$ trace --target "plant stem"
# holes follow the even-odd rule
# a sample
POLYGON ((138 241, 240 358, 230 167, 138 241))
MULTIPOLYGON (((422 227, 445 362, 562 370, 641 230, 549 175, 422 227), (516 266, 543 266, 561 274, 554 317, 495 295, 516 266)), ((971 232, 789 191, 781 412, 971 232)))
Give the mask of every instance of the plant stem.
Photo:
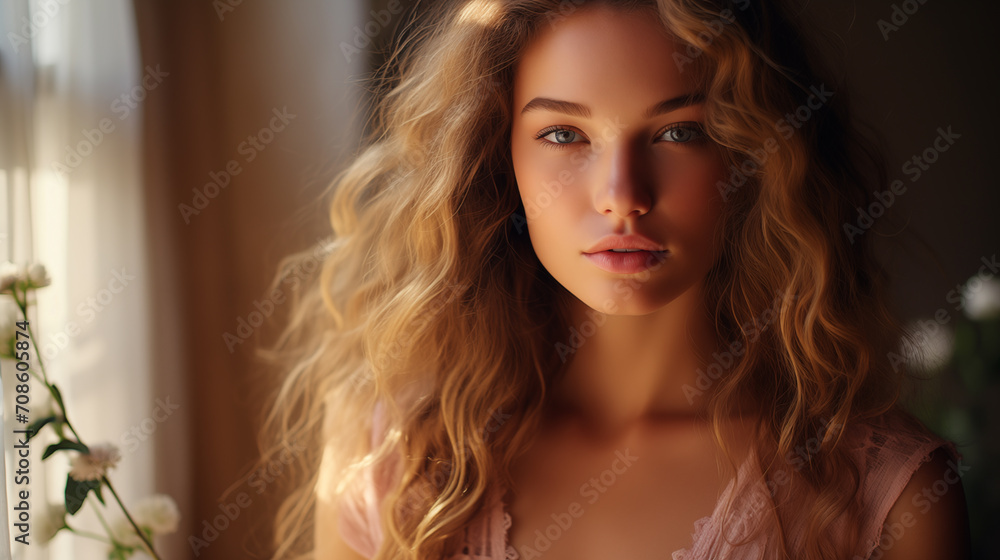
POLYGON ((148 549, 148 552, 152 555, 155 560, 161 560, 155 551, 152 544, 148 539, 144 531, 138 526, 125 507, 119 496, 113 487, 107 476, 102 476, 102 481, 107 487, 118 503, 126 517, 136 532, 148 549))
MULTIPOLYGON (((156 560, 161 560, 144 532, 137 524, 129 513, 107 476, 102 476, 101 481, 113 495, 125 516, 152 556, 156 560)), ((62 411, 62 418, 61 423, 68 427, 79 443, 83 444, 82 439, 69 420, 64 406, 59 399, 55 399, 56 394, 53 385, 49 382, 41 355, 36 350, 36 356, 41 374, 41 380, 46 386, 56 403, 62 411)), ((15 302, 20 309, 27 327, 29 339, 35 339, 28 315, 28 291, 26 287, 23 292, 24 296, 23 302, 17 297, 16 284, 12 291, 15 302)), ((113 532, 100 513, 99 509, 95 504, 95 511, 102 524, 107 531, 113 545, 118 545, 113 532)), ((72 532, 83 535, 83 533, 67 526, 72 532)))
POLYGON ((91 501, 95 513, 99 521, 104 528, 108 535, 112 545, 117 551, 125 546, 123 544, 118 542, 114 532, 101 513, 101 507, 97 504, 93 504, 93 496, 88 496, 87 499, 91 501))
MULTIPOLYGON (((53 386, 49 381, 45 369, 44 362, 40 354, 36 350, 36 356, 38 365, 41 372, 41 380, 45 385, 54 401, 61 411, 62 418, 61 422, 67 426, 76 438, 79 443, 84 443, 77 432, 69 420, 67 412, 61 399, 56 399, 56 393, 53 386)), ((22 303, 17 297, 15 289, 12 293, 15 300, 22 313, 24 320, 27 325, 28 337, 34 340, 35 338, 34 332, 31 327, 31 323, 28 317, 27 308, 27 290, 24 291, 25 297, 22 307, 22 303)), ((36 378, 38 378, 36 373, 32 371, 36 378)))
MULTIPOLYGON (((42 374, 43 380, 47 386, 50 385, 46 373, 43 361, 41 356, 36 350, 36 357, 42 374)), ((27 328, 28 334, 30 339, 36 340, 34 334, 33 330, 27 316, 27 310, 25 307, 24 312, 24 317, 27 324, 27 328)))
POLYGON ((67 524, 65 527, 67 529, 71 532, 78 535, 102 542, 106 544, 111 544, 114 546, 116 543, 112 540, 110 540, 98 534, 83 530, 74 528, 67 524))
MULTIPOLYGON (((23 303, 17 296, 17 292, 16 287, 12 289, 12 295, 22 314, 23 319, 27 326, 27 331, 30 339, 36 340, 34 332, 31 326, 31 322, 28 316, 28 290, 24 289, 24 298, 23 303)), ((42 357, 37 351, 37 344, 36 347, 36 356, 39 367, 41 371, 41 380, 45 385, 54 399, 55 395, 51 384, 48 380, 42 357)), ((63 406, 57 402, 62 410, 63 406)), ((65 417, 65 410, 63 409, 63 414, 65 417)))
MULTIPOLYGON (((12 291, 12 295, 17 305, 21 311, 24 321, 27 325, 28 334, 30 339, 37 340, 31 327, 31 322, 28 316, 28 290, 26 287, 23 292, 24 296, 23 302, 17 295, 16 284, 12 291)), ((42 373, 43 380, 46 385, 50 385, 45 370, 41 356, 36 350, 36 356, 38 360, 39 367, 42 373)))
MULTIPOLYGON (((100 508, 94 503, 94 510, 97 517, 99 521, 108 533, 110 537, 114 540, 113 531, 107 523, 100 511, 100 508)), ((89 495, 87 499, 91 499, 89 495)))

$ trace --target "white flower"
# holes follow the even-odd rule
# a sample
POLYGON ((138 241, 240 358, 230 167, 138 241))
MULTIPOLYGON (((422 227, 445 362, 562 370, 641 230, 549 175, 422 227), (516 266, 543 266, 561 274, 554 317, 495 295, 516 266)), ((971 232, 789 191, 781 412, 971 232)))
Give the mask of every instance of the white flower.
POLYGON ((58 531, 65 527, 65 520, 66 510, 64 504, 56 504, 48 503, 42 509, 41 514, 33 513, 32 520, 34 526, 36 542, 43 544, 49 541, 56 535, 58 531))
POLYGON ((971 319, 985 319, 1000 314, 1000 281, 991 276, 985 279, 975 275, 965 284, 962 293, 965 314, 971 319))
POLYGON ((10 290, 16 282, 22 279, 22 272, 20 267, 14 263, 9 261, 0 263, 0 292, 5 292, 10 290))
POLYGON ((81 453, 74 457, 71 463, 72 467, 69 474, 73 478, 78 481, 98 480, 106 474, 108 470, 115 467, 121 458, 119 451, 113 444, 102 444, 90 447, 90 453, 81 453))
POLYGON ((136 532, 134 528, 127 518, 122 517, 115 522, 112 527, 112 535, 115 541, 123 545, 130 547, 141 547, 143 542, 136 532))
POLYGON ((150 529, 155 534, 166 534, 176 531, 180 520, 180 515, 177 505, 170 496, 163 494, 155 494, 136 504, 133 514, 133 518, 141 527, 150 529))
POLYGON ((911 322, 906 328, 906 333, 902 341, 902 351, 908 361, 925 372, 929 373, 937 371, 947 363, 953 350, 954 334, 950 327, 930 319, 911 322))
POLYGON ((51 279, 44 265, 40 263, 32 263, 27 267, 26 274, 27 279, 30 285, 37 288, 47 286, 51 283, 51 279))

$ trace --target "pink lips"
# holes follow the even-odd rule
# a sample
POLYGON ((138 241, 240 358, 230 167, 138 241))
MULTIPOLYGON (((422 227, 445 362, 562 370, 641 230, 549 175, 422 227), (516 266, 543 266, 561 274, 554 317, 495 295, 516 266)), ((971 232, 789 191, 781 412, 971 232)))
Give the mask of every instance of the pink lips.
POLYGON ((669 252, 660 245, 643 236, 634 234, 630 235, 610 235, 603 238, 583 254, 596 266, 608 272, 627 274, 642 272, 663 261, 669 252), (637 251, 623 252, 615 252, 610 249, 638 249, 637 251))
POLYGON ((628 274, 641 272, 648 269, 661 262, 666 258, 667 251, 641 251, 623 253, 619 252, 605 251, 584 254, 595 266, 609 272, 628 274))
POLYGON ((637 249, 649 251, 663 251, 666 249, 644 236, 635 234, 625 235, 613 235, 604 236, 593 246, 584 253, 595 253, 612 249, 637 249))

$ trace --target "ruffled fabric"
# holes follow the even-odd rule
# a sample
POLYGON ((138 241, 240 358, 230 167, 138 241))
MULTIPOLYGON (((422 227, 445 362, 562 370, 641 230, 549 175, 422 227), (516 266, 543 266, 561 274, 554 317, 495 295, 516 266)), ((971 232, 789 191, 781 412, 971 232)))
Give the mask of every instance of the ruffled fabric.
MULTIPOLYGON (((939 448, 944 448, 949 458, 949 465, 960 475, 962 457, 953 443, 923 431, 901 418, 885 416, 869 423, 854 426, 847 442, 856 463, 865 477, 860 490, 860 497, 864 512, 862 531, 864 540, 863 557, 867 557, 878 545, 885 518, 916 470, 939 448)), ((733 489, 736 479, 730 480, 711 515, 698 519, 694 524, 690 546, 670 553, 671 560, 754 560, 762 558, 767 544, 767 530, 755 540, 736 547, 728 543, 738 542, 767 517, 761 514, 763 509, 770 507, 771 497, 762 479, 754 453, 751 449, 739 470, 740 488, 733 489), (726 502, 732 500, 732 507, 726 521, 721 520, 726 502)), ((491 492, 490 503, 466 528, 462 547, 447 560, 517 560, 521 554, 507 541, 512 520, 504 502, 504 494, 496 488, 491 492)), ((341 528, 346 542, 367 558, 371 558, 382 537, 378 516, 378 507, 386 481, 366 479, 369 487, 360 490, 361 499, 342 508, 341 528)), ((792 531, 789 544, 794 551, 802 548, 801 532, 792 531)), ((845 522, 832 527, 836 534, 847 534, 845 522)))
POLYGON ((871 554, 879 545, 886 517, 913 475, 922 464, 931 460, 933 452, 940 448, 946 452, 948 469, 960 477, 963 473, 962 457, 954 443, 930 434, 915 431, 909 423, 900 418, 887 416, 864 426, 863 438, 856 452, 862 471, 867 474, 860 490, 864 499, 866 516, 863 521, 864 557, 871 554))
POLYGON ((448 560, 498 560, 507 557, 506 534, 512 523, 510 515, 506 513, 501 497, 494 491, 491 495, 490 507, 484 509, 482 513, 466 528, 462 547, 458 552, 448 557, 448 560))
POLYGON ((503 516, 504 543, 505 545, 505 560, 512 560, 516 559, 518 554, 516 550, 512 545, 506 544, 507 539, 507 535, 512 524, 512 518, 508 512, 504 511, 503 516))
MULTIPOLYGON (((696 543, 703 539, 706 531, 710 529, 713 524, 713 518, 710 516, 706 516, 696 521, 694 525, 694 532, 691 534, 692 542, 696 543)), ((671 556, 672 560, 690 560, 690 548, 685 548, 673 552, 671 556)))

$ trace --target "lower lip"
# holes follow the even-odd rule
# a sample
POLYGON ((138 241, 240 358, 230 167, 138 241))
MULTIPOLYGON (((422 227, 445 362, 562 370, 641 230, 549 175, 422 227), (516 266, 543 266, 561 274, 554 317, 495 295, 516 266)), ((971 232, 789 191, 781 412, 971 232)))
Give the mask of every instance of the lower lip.
POLYGON ((628 274, 642 272, 660 263, 667 255, 668 251, 647 251, 628 252, 626 253, 620 252, 604 251, 584 254, 595 266, 609 272, 628 274))

